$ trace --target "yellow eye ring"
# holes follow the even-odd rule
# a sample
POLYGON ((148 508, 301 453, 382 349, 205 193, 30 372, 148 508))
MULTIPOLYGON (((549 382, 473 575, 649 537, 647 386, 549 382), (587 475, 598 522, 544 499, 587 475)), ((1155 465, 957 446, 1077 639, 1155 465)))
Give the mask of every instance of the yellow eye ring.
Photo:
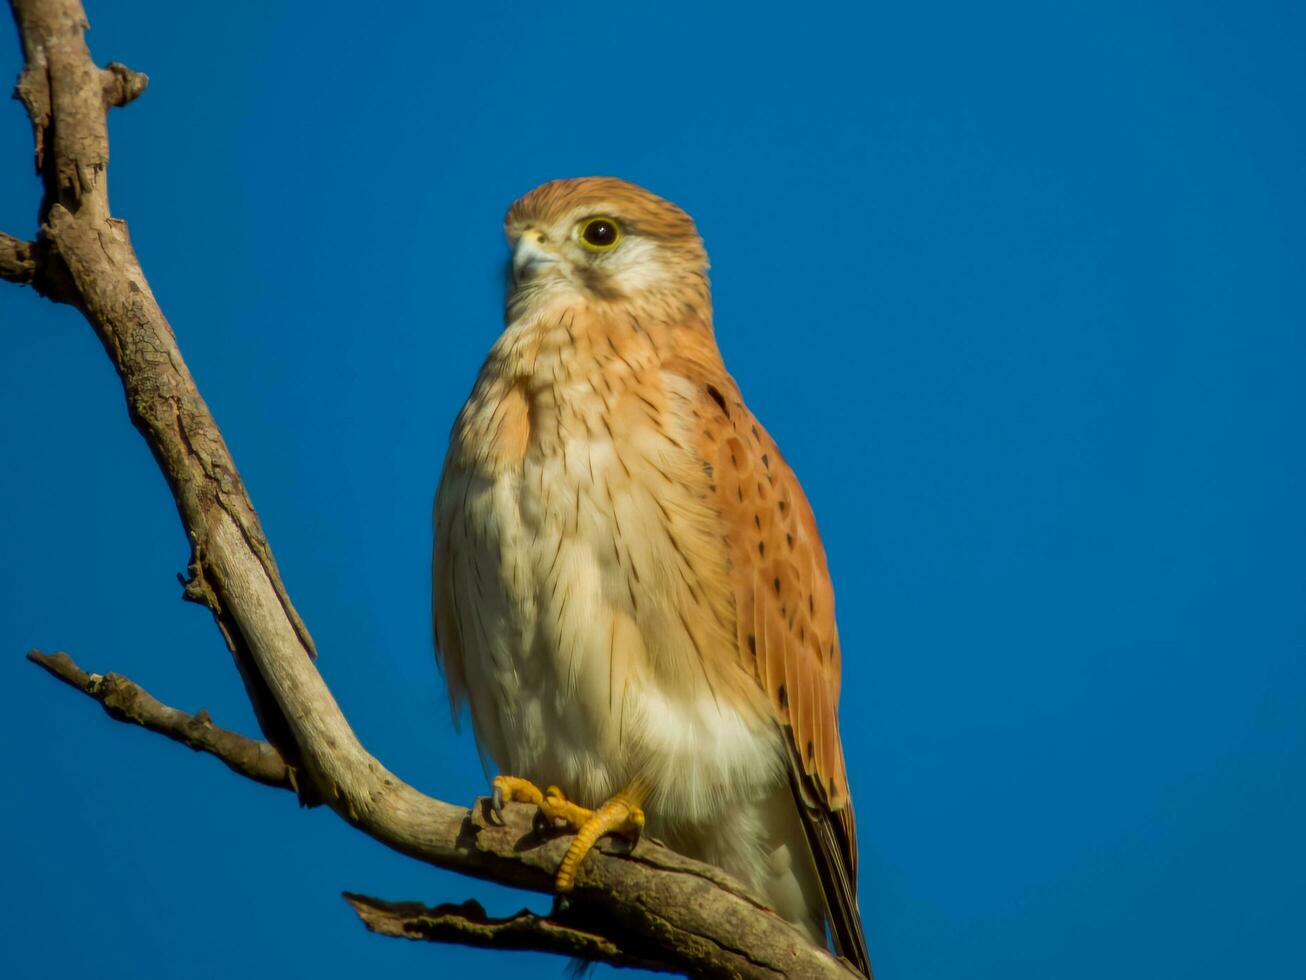
POLYGON ((594 216, 581 222, 578 227, 578 240, 585 248, 595 251, 604 251, 612 249, 620 242, 622 235, 620 227, 614 218, 603 216, 594 216))

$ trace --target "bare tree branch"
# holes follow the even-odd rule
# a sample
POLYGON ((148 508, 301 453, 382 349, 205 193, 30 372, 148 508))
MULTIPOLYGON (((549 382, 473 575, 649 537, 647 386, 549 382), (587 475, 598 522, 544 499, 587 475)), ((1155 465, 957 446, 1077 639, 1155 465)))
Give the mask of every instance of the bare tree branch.
POLYGON ((140 726, 163 735, 196 751, 205 752, 218 758, 234 772, 268 786, 292 790, 296 789, 290 768, 271 745, 216 726, 204 709, 192 715, 159 702, 144 689, 127 678, 115 673, 103 675, 84 672, 66 653, 45 654, 35 649, 27 653, 27 659, 100 703, 111 718, 140 726))
MULTIPOLYGON (((547 893, 567 842, 534 834, 529 807, 510 806, 503 822, 488 820, 485 805, 473 812, 426 796, 396 777, 362 747, 313 663, 314 645, 292 604, 233 459, 185 364, 171 327, 153 296, 122 220, 111 217, 107 189, 108 146, 104 113, 143 91, 145 78, 118 65, 102 71, 94 64, 83 39, 87 21, 79 0, 11 0, 27 63, 17 89, 33 123, 36 164, 44 184, 39 241, 67 275, 71 298, 95 329, 123 381, 129 415, 152 451, 173 493, 192 551, 186 596, 209 607, 236 660, 266 736, 292 770, 290 778, 313 791, 346 821, 387 846, 435 866, 547 893)), ((563 926, 552 919, 555 937, 580 930, 610 944, 628 964, 656 963, 700 977, 848 977, 856 974, 761 904, 722 871, 684 858, 650 841, 641 841, 627 858, 616 855, 621 845, 605 844, 583 862, 563 926)), ((109 688, 135 695, 138 725, 157 707, 155 729, 172 738, 185 723, 130 682, 116 681, 109 688)), ((546 925, 519 925, 486 932, 505 937, 523 929, 542 936, 546 925)), ((465 938, 471 926, 445 913, 442 927, 465 938)), ((76 669, 51 671, 90 694, 76 669)))
POLYGON ((0 232, 0 279, 24 285, 32 284, 36 273, 35 246, 31 243, 0 232))
POLYGON ((527 950, 553 953, 621 966, 637 966, 652 970, 668 970, 666 963, 654 960, 641 961, 637 955, 620 948, 610 939, 565 924, 559 914, 546 918, 524 909, 510 917, 498 919, 489 917, 477 901, 428 907, 417 902, 392 902, 347 892, 343 894, 367 928, 379 934, 401 938, 505 950, 527 950))
POLYGON ((235 594, 254 590, 275 603, 260 618, 265 621, 280 620, 290 628, 290 637, 277 625, 277 641, 298 648, 305 660, 315 653, 309 634, 290 602, 256 514, 228 450, 179 352, 173 331, 154 298, 129 239, 126 223, 111 216, 107 186, 108 144, 105 111, 145 89, 144 77, 121 66, 102 71, 93 62, 82 35, 88 24, 79 0, 11 0, 27 60, 17 88, 33 124, 37 165, 44 184, 41 237, 67 268, 78 301, 116 366, 123 382, 129 415, 151 449, 173 493, 193 549, 186 597, 210 608, 237 661, 265 735, 292 765, 299 766, 299 743, 250 650, 250 644, 271 642, 266 622, 260 630, 239 622, 235 594))
POLYGON ((105 107, 124 107, 142 94, 148 85, 149 80, 147 75, 137 72, 118 62, 111 62, 102 70, 101 77, 105 107))
POLYGON ((67 268, 42 238, 32 243, 0 232, 0 279, 18 284, 32 287, 40 295, 58 303, 78 305, 78 298, 67 268))
MULTIPOLYGON (((526 948, 596 958, 617 965, 681 971, 703 976, 851 977, 856 975, 826 953, 816 949, 718 869, 692 861, 646 839, 627 854, 625 844, 604 840, 583 865, 583 886, 559 913, 546 917, 478 921, 470 910, 458 922, 457 906, 441 906, 437 914, 419 906, 346 895, 369 927, 380 934, 508 948, 526 948), (718 946, 722 935, 734 935, 727 946, 718 946), (364 916, 360 902, 371 910, 364 916)), ((412 819, 411 835, 441 835, 437 842, 427 836, 426 853, 414 846, 408 853, 431 863, 510 885, 548 892, 569 838, 537 832, 532 808, 513 803, 500 822, 483 798, 470 810, 430 800, 400 783, 403 790, 430 805, 423 825, 412 819), (454 860, 433 860, 430 851, 458 855, 454 860)), ((138 685, 121 675, 85 673, 67 654, 30 651, 27 658, 66 683, 102 703, 110 717, 146 728, 220 758, 232 771, 268 785, 294 790, 293 775, 269 745, 216 727, 202 712, 192 716, 157 701, 138 685), (268 779, 274 763, 279 763, 282 779, 268 779)), ((359 827, 375 837, 368 824, 359 827)))

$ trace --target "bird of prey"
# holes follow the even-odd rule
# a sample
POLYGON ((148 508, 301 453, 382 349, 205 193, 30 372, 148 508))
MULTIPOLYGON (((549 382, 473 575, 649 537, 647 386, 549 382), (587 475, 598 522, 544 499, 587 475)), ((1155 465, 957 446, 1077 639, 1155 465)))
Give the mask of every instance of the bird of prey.
POLYGON ((830 575, 810 505, 777 446, 747 408, 714 339, 706 253, 692 218, 677 206, 623 179, 596 177, 547 182, 512 204, 504 224, 513 253, 505 323, 454 426, 435 505, 434 608, 436 642, 455 712, 468 701, 478 744, 499 768, 492 800, 533 802, 548 819, 579 831, 558 873, 557 889, 568 891, 585 852, 605 833, 636 835, 643 827, 678 851, 726 869, 821 944, 828 929, 838 952, 869 976, 870 968, 857 905, 855 825, 837 719, 841 659, 830 575))

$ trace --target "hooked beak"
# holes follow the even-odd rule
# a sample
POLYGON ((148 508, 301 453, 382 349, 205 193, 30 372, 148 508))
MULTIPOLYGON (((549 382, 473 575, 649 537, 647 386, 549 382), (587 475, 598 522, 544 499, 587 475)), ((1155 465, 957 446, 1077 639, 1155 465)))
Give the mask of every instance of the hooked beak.
POLYGON ((519 238, 514 251, 512 265, 514 283, 520 284, 533 278, 543 269, 558 263, 558 256, 547 248, 547 240, 543 234, 529 227, 519 238))

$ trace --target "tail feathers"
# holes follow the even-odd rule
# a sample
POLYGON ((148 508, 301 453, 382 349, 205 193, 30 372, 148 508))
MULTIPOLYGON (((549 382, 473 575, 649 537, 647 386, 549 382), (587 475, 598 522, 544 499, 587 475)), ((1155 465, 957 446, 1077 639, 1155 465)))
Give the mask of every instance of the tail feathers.
POLYGON ((870 980, 873 974, 856 896, 856 868, 848 856, 855 853, 854 837, 855 827, 851 800, 835 813, 811 800, 801 783, 803 777, 796 774, 792 777, 794 797, 820 882, 828 924, 836 952, 870 980))

